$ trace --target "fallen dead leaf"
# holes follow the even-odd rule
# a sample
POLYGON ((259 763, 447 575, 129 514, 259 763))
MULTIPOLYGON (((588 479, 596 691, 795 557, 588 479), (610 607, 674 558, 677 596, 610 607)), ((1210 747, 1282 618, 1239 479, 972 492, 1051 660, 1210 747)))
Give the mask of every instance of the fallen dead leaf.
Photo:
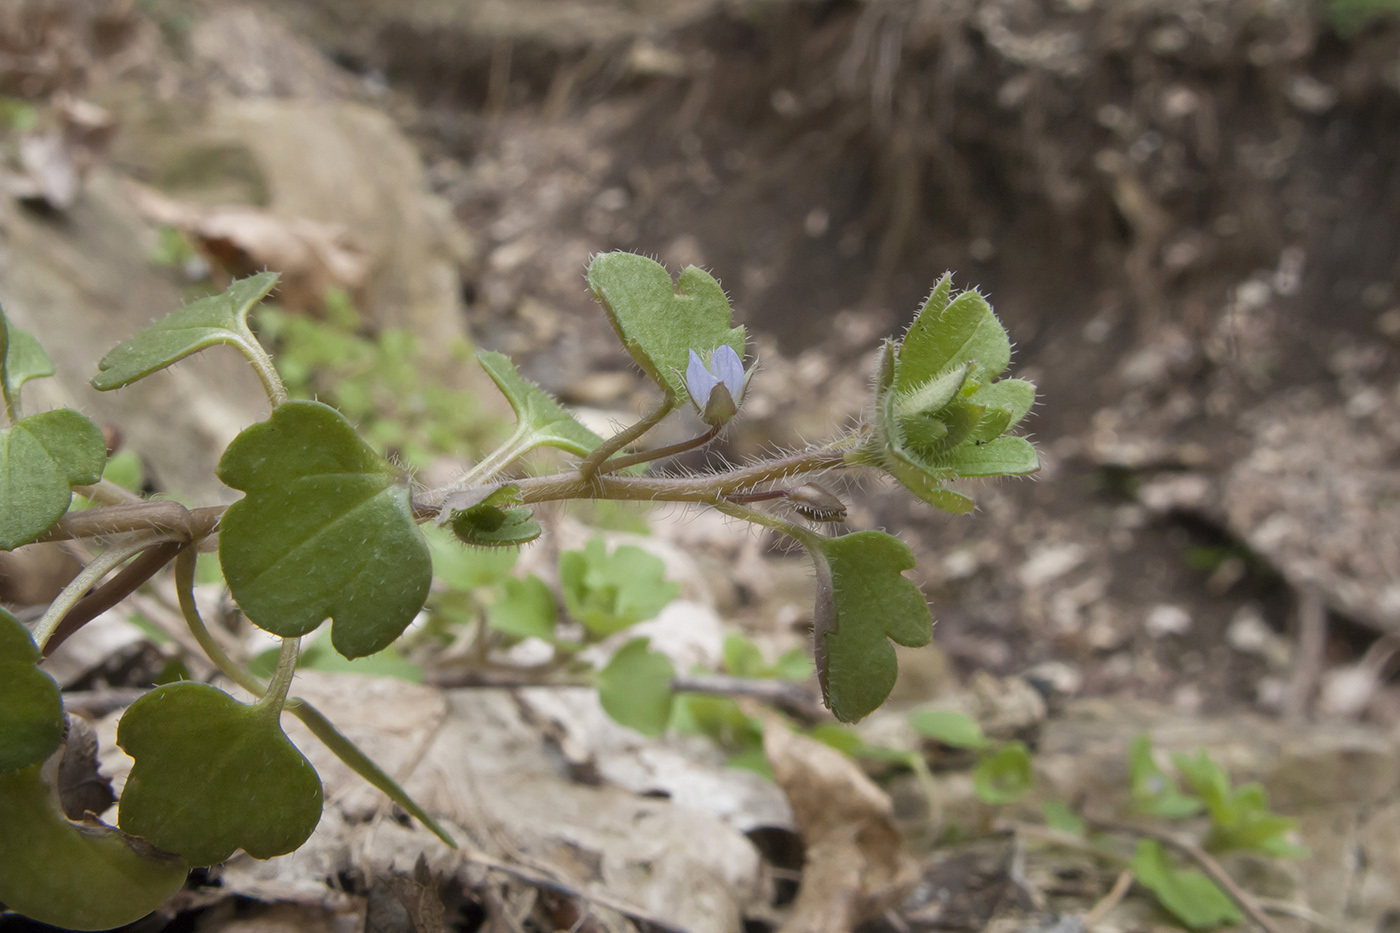
POLYGON ((151 221, 179 229, 210 259, 216 262, 231 278, 266 270, 282 273, 277 292, 280 305, 291 310, 320 312, 331 289, 342 289, 358 300, 369 276, 369 262, 364 252, 356 245, 344 227, 297 217, 285 217, 254 207, 235 205, 207 208, 179 202, 143 185, 131 183, 135 205, 151 221))
POLYGON ((918 878, 915 861, 903 850, 901 837, 893 822, 891 799, 865 775, 853 760, 819 741, 794 733, 778 718, 767 714, 764 744, 775 778, 791 804, 797 827, 807 846, 801 885, 790 916, 779 933, 842 933, 900 903, 918 878))

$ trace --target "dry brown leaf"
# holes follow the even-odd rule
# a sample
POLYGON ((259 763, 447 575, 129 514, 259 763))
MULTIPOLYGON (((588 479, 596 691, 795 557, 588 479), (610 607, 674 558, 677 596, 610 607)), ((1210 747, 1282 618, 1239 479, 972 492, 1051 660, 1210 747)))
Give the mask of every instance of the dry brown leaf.
POLYGON ((343 226, 296 217, 285 217, 254 207, 235 205, 207 208, 179 202, 150 188, 132 183, 133 199, 138 209, 153 222, 178 228, 232 278, 266 270, 279 271, 278 302, 288 309, 315 312, 322 310, 328 291, 341 288, 356 299, 366 283, 369 271, 368 259, 343 226))
POLYGON ((801 886, 790 916, 780 933, 846 933, 863 921, 894 906, 904 898, 918 876, 914 860, 903 851, 901 837, 892 820, 892 801, 851 759, 823 743, 790 731, 778 717, 767 716, 764 744, 775 778, 791 803, 797 827, 807 846, 801 886))

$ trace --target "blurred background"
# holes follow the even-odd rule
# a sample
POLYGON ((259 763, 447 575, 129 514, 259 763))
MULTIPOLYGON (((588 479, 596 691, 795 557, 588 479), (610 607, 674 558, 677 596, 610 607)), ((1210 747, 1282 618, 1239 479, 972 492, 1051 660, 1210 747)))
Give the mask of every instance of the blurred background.
MULTIPOLYGON (((849 488, 850 528, 883 527, 911 544, 937 622, 934 647, 903 653, 894 710, 957 691, 1005 714, 1007 734, 1034 736, 1070 792, 1094 784, 1099 743, 1116 754, 1144 727, 1185 748, 1208 743, 1239 773, 1264 779, 1281 810, 1301 816, 1314 856, 1283 880, 1341 929, 1388 929, 1400 914, 1399 869, 1400 577, 1400 7, 1391 0, 415 0, 189 0, 2 0, 0 14, 0 292, 7 315, 40 338, 60 370, 45 401, 79 407, 137 457, 144 487, 200 504, 229 499, 211 467, 236 431, 265 416, 261 391, 232 354, 211 353, 117 394, 95 395, 85 385, 104 351, 185 299, 259 268, 283 273, 277 308, 257 319, 294 391, 334 402, 427 482, 449 478, 500 433, 507 411, 470 361, 472 347, 497 349, 599 427, 641 411, 649 392, 588 295, 581 273, 592 253, 621 248, 708 269, 725 285, 762 365, 743 415, 715 451, 733 460, 812 439, 861 415, 878 341, 903 329, 940 273, 988 296, 1016 345, 1012 374, 1037 381, 1041 398, 1028 426, 1043 453, 1039 477, 971 487, 980 507, 972 518, 938 514, 895 487, 849 488)), ((799 645, 810 617, 802 563, 734 530, 663 510, 646 519, 571 512, 585 523, 645 528, 692 553, 720 615, 765 644, 799 645)), ((15 605, 46 599, 45 570, 6 563, 0 597, 15 605)))

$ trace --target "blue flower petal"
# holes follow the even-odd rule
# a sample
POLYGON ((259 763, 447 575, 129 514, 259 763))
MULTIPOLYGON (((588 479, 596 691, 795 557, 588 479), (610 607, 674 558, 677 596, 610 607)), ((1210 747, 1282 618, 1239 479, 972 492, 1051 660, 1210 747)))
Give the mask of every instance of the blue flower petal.
POLYGON ((741 398, 744 386, 745 376, 742 363, 737 353, 731 346, 724 344, 715 350, 711 360, 711 367, 715 376, 729 391, 731 398, 737 403, 741 398))
POLYGON ((687 390, 693 403, 698 409, 703 410, 713 390, 720 382, 704 365, 693 348, 689 352, 689 361, 686 372, 686 380, 687 390))

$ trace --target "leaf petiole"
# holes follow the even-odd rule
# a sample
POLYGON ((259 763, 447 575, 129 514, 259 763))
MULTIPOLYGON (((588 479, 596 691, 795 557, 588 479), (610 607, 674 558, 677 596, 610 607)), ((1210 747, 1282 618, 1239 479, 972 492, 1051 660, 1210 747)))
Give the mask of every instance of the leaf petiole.
MULTIPOLYGON (((207 656, 226 677, 255 696, 263 696, 268 688, 261 680, 237 665, 212 636, 199 614, 194 598, 193 590, 197 551, 194 546, 183 551, 175 560, 175 579, 179 605, 192 634, 207 656)), ((281 666, 281 660, 279 656, 279 671, 281 666)))
POLYGON ((282 638, 277 666, 263 696, 255 705, 258 709, 267 711, 273 718, 277 718, 285 707, 287 695, 296 670, 299 653, 300 639, 296 637, 282 638))
POLYGON ((285 710, 297 717, 330 751, 354 772, 383 793, 426 827, 452 849, 458 848, 450 834, 389 775, 336 727, 318 710, 302 698, 293 697, 286 702, 285 710))

